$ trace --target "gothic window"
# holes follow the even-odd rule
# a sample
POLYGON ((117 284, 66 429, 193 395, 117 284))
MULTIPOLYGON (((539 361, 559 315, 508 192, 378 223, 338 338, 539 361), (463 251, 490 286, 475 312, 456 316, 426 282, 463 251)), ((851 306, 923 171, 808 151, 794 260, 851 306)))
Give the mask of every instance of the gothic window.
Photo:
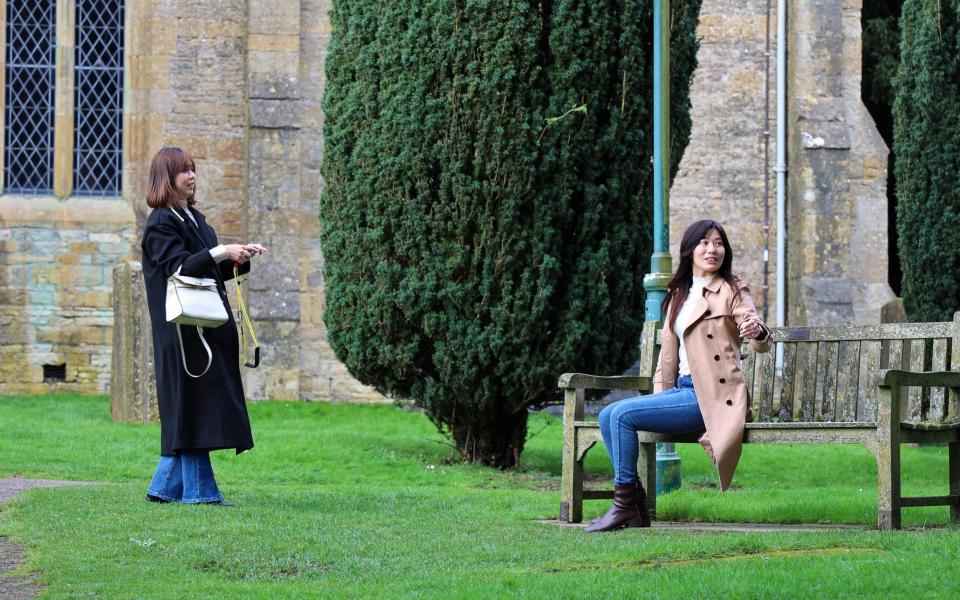
POLYGON ((4 66, 3 127, 3 192, 16 194, 75 195, 119 195, 121 191, 122 157, 123 45, 124 0, 6 0, 3 33, 4 66))
POLYGON ((123 43, 123 4, 121 0, 79 0, 77 4, 76 35, 75 83, 74 194, 120 194, 122 159, 123 43))
POLYGON ((56 5, 54 0, 8 0, 6 26, 5 113, 4 142, 5 155, 4 168, 4 188, 6 192, 26 194, 51 194, 53 189, 54 135, 54 116, 56 5))

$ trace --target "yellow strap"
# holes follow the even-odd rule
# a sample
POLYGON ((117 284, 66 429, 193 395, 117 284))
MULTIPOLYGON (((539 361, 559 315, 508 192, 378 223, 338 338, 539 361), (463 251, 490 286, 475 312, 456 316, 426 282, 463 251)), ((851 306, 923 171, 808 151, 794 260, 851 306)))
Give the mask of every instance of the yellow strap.
POLYGON ((235 262, 233 269, 238 305, 238 310, 240 321, 241 355, 246 357, 246 341, 243 331, 245 325, 256 348, 260 348, 256 336, 249 315, 246 303, 242 295, 238 270, 238 266, 235 262))

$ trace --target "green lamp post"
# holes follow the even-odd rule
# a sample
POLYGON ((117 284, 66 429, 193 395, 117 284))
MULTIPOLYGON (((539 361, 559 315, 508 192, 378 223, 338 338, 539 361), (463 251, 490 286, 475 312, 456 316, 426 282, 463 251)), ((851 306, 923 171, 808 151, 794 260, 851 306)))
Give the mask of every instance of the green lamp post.
MULTIPOLYGON (((669 59, 670 27, 669 0, 654 0, 654 75, 654 104, 653 111, 654 125, 653 182, 653 249, 650 272, 644 277, 644 287, 646 291, 645 320, 661 320, 660 306, 666 294, 667 286, 672 275, 672 262, 669 250, 669 189, 670 185, 669 82, 669 59)), ((658 444, 656 463, 657 494, 671 491, 681 487, 680 457, 676 454, 674 444, 658 444)))

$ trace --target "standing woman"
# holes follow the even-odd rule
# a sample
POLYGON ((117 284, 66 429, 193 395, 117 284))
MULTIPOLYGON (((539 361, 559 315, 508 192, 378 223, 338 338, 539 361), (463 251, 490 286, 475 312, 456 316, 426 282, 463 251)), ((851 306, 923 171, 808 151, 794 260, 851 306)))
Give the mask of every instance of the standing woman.
POLYGON ((211 450, 233 448, 239 453, 254 447, 239 368, 238 336, 227 298, 224 282, 233 277, 233 262, 240 265, 239 273, 249 272, 251 255, 267 252, 260 244, 219 244, 216 235, 201 213, 194 208, 196 181, 195 164, 189 154, 178 148, 162 148, 154 158, 150 170, 147 203, 153 210, 147 220, 142 237, 142 261, 153 336, 155 369, 161 428, 161 457, 146 496, 148 501, 230 505, 224 501, 214 477, 209 456, 211 450), (183 354, 176 325, 166 322, 165 307, 167 279, 179 270, 182 275, 215 279, 229 318, 223 326, 203 330, 213 356, 213 362, 204 374, 207 356, 196 327, 181 327, 183 354))
POLYGON ((639 450, 637 431, 680 433, 706 431, 699 440, 717 467, 721 491, 729 487, 740 456, 745 422, 750 418, 750 399, 740 366, 741 339, 748 339, 756 352, 766 352, 769 348, 769 331, 758 316, 748 289, 732 273, 733 252, 722 226, 714 220, 701 220, 688 227, 681 241, 679 266, 669 285, 662 307, 665 318, 661 348, 653 383, 653 394, 619 401, 606 406, 599 415, 600 429, 615 472, 614 504, 606 513, 586 528, 588 532, 613 530, 625 527, 649 527, 651 523, 644 490, 638 480, 637 465, 639 450))

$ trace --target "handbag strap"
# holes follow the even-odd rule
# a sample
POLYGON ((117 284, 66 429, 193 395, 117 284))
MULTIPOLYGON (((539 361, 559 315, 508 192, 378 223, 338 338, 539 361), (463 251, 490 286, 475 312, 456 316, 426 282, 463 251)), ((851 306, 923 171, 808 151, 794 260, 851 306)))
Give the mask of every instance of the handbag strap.
POLYGON ((252 323, 249 317, 249 312, 241 291, 240 281, 238 267, 238 263, 234 262, 233 267, 234 280, 236 287, 236 293, 238 304, 238 314, 241 354, 244 358, 247 356, 246 345, 246 339, 244 333, 244 326, 246 327, 254 344, 254 363, 245 362, 245 366, 252 368, 257 368, 260 361, 260 346, 257 340, 252 323))
POLYGON ((198 378, 204 375, 209 369, 212 363, 212 352, 203 335, 203 327, 197 325, 197 330, 201 341, 208 355, 208 362, 204 370, 200 374, 196 375, 192 374, 188 369, 185 357, 185 353, 180 326, 180 324, 176 324, 177 332, 181 350, 181 356, 184 369, 188 375, 194 378, 198 378))

